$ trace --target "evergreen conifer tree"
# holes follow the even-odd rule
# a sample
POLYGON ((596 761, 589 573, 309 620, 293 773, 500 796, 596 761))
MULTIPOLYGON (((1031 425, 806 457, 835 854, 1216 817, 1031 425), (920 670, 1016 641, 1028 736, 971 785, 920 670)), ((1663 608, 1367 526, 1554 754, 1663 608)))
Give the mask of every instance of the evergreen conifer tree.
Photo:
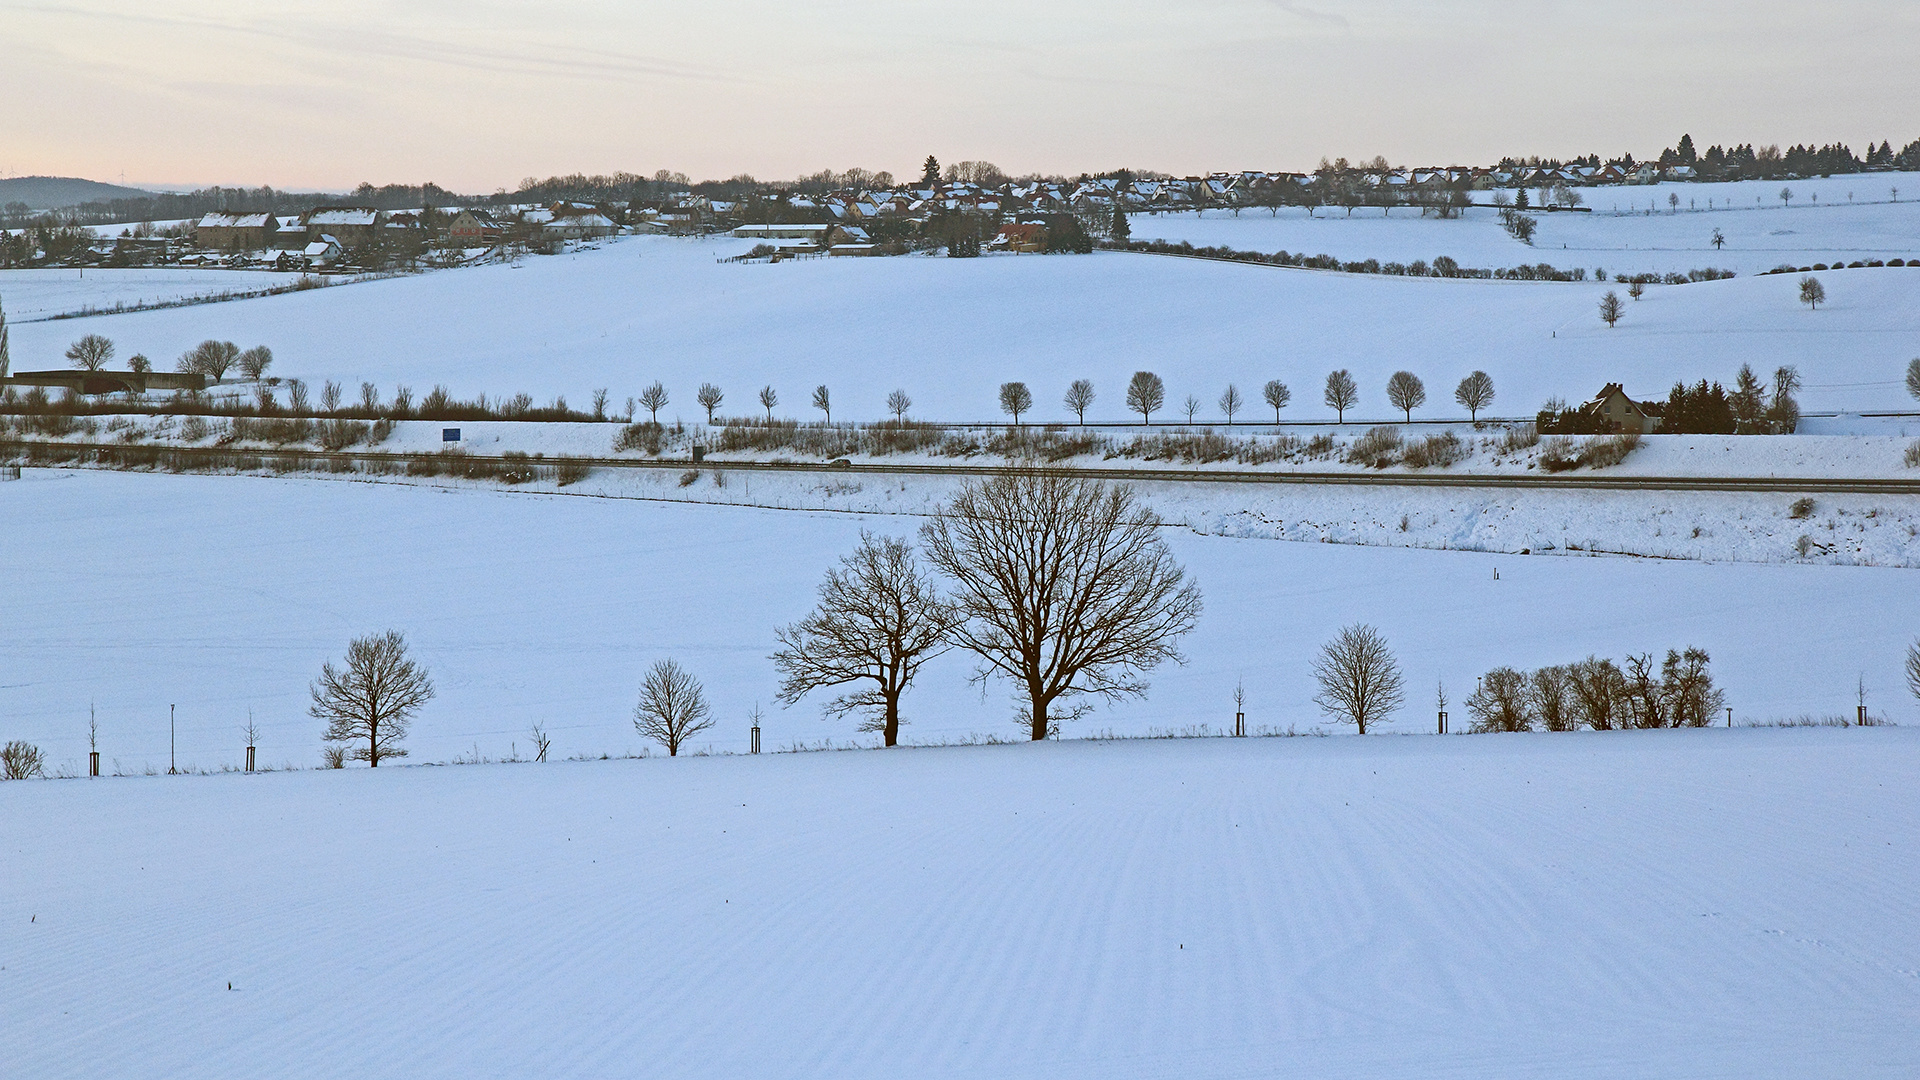
POLYGON ((1116 204, 1112 213, 1112 222, 1109 235, 1116 244, 1124 245, 1130 241, 1130 226, 1124 210, 1120 205, 1116 204))
POLYGON ((923 164, 923 172, 921 180, 922 187, 932 188, 938 185, 940 181, 941 171, 940 165, 936 157, 930 154, 923 164))

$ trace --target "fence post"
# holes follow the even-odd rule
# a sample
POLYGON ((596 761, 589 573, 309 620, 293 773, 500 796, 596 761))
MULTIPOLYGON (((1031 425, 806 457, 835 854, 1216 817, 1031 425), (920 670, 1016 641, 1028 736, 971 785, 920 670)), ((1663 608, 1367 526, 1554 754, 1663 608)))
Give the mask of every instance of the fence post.
POLYGON ((1731 707, 1726 707, 1726 725, 1729 729, 1732 725, 1733 715, 1733 711, 1731 707))
POLYGON ((1237 711, 1236 713, 1235 732, 1234 730, 1235 737, 1245 737, 1244 712, 1237 711))
POLYGON ((1443 735, 1447 733, 1448 714, 1444 710, 1438 712, 1437 723, 1437 734, 1443 735))
POLYGON ((1856 721, 1856 726, 1867 726, 1867 707, 1863 704, 1857 706, 1856 721))
POLYGON ((255 771, 255 747, 251 745, 246 746, 245 771, 249 773, 255 771))
POLYGON ((758 724, 752 726, 750 734, 750 754, 759 754, 761 751, 761 730, 758 724))
POLYGON ((100 764, 99 760, 100 756, 98 751, 91 751, 89 755, 89 761, 90 777, 98 777, 100 774, 100 764))

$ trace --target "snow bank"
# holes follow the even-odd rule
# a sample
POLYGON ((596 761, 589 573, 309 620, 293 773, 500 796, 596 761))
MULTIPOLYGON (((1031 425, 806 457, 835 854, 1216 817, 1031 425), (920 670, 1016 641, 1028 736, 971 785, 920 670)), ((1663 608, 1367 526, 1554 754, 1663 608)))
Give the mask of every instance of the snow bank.
POLYGON ((1910 728, 1056 744, 777 756, 2 784, 0 1032, 18 1076, 526 1077, 1133 1078, 1292 1075, 1340 1077, 1906 1077, 1920 1067, 1913 1031, 1920 946, 1920 812, 1910 794, 1920 740, 1910 728))

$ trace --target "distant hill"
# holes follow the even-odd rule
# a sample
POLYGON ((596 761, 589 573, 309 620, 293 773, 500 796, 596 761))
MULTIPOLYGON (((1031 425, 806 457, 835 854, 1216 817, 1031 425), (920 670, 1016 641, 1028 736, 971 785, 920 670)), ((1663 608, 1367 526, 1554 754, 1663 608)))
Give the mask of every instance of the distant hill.
POLYGON ((78 178, 32 176, 0 179, 0 206, 15 202, 24 203, 32 210, 60 209, 88 202, 153 197, 153 192, 78 178))

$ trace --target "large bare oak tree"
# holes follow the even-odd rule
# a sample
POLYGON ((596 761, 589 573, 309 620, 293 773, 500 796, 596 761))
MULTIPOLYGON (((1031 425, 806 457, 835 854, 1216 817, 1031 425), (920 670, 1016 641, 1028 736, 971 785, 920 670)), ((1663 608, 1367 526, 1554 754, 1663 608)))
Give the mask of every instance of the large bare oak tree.
POLYGON ((781 647, 772 657, 783 678, 777 697, 792 706, 811 690, 843 686, 857 686, 826 706, 830 716, 859 711, 868 713, 859 730, 881 732, 885 746, 896 746, 900 723, 900 698, 924 663, 951 646, 945 638, 953 623, 953 609, 941 600, 932 577, 922 571, 907 540, 863 534, 861 544, 820 584, 818 607, 799 622, 776 632, 781 647))
MULTIPOLYGON (((1030 704, 1028 725, 1032 739, 1044 739, 1055 730, 1054 704, 1066 699, 1093 695, 1111 700, 1145 694, 1144 673, 1166 661, 1183 662, 1174 642, 1191 629, 1201 609, 1201 595, 1157 535, 1160 518, 1139 503, 1132 487, 1102 483, 1059 471, 1021 470, 967 485, 921 532, 928 561, 953 581, 952 599, 958 619, 952 640, 981 657, 978 676, 1003 675, 1023 690, 1030 704)), ((1070 720, 1092 706, 1083 702, 1065 714, 1070 720)))
POLYGON ((353 640, 348 646, 344 669, 336 669, 330 660, 323 665, 321 675, 311 686, 310 715, 327 723, 326 742, 353 745, 347 755, 375 767, 385 758, 407 757, 407 751, 398 744, 405 738, 413 715, 434 696, 434 687, 425 670, 408 657, 406 642, 397 630, 353 640))

